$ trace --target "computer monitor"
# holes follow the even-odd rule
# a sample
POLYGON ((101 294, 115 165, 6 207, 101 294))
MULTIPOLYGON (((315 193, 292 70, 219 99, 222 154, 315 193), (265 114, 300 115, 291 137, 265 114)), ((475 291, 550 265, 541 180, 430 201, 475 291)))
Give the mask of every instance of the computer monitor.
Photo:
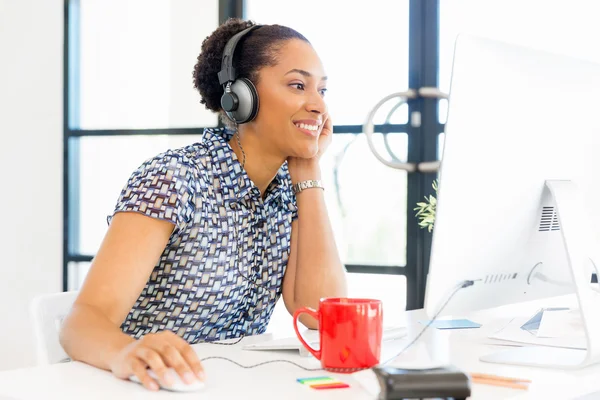
POLYGON ((424 308, 431 318, 461 282, 473 280, 474 285, 458 290, 441 314, 454 314, 576 292, 588 339, 587 351, 536 347, 519 349, 485 357, 484 361, 541 366, 578 367, 600 361, 600 294, 590 284, 595 249, 600 245, 600 66, 593 63, 467 35, 460 35, 456 40, 443 153, 440 170, 438 198, 424 308), (551 361, 548 356, 560 357, 551 361))

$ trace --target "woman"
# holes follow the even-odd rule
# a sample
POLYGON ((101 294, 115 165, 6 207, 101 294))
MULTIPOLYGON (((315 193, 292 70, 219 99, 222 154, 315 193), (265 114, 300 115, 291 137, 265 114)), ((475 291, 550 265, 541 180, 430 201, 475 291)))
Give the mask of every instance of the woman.
MULTIPOLYGON (((235 124, 236 112, 225 113, 231 106, 222 94, 231 87, 219 75, 226 43, 236 34, 255 24, 232 18, 204 40, 194 71, 194 84, 207 108, 220 114, 227 126, 223 129, 207 129, 199 143, 165 152, 147 161, 133 173, 119 198, 106 235, 72 309, 61 330, 61 344, 71 358, 108 370, 121 379, 135 374, 148 389, 158 390, 158 384, 147 374, 150 367, 167 386, 173 381, 167 369, 172 368, 188 383, 204 378, 203 368, 190 344, 263 333, 280 294, 290 314, 303 305, 317 308, 320 297, 346 296, 345 272, 339 258, 327 213, 320 178, 319 159, 331 141, 332 125, 324 99, 326 79, 322 64, 308 40, 292 29, 276 25, 259 26, 243 36, 235 48, 232 59, 238 78, 246 78, 256 86, 259 107, 254 118, 235 124)), ((301 319, 308 328, 317 328, 317 321, 301 319)))

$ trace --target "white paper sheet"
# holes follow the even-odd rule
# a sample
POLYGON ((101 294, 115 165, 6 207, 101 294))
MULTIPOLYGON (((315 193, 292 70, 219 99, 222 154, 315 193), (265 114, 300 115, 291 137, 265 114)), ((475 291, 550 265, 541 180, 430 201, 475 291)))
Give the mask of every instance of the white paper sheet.
POLYGON ((578 349, 587 349, 587 344, 584 336, 542 337, 538 337, 536 333, 521 329, 522 325, 529 320, 529 317, 524 317, 522 318, 514 318, 505 326, 496 332, 488 336, 488 337, 492 339, 523 344, 524 345, 532 345, 567 348, 578 349))
POLYGON ((537 337, 544 338, 561 338, 574 337, 585 338, 585 333, 579 310, 562 310, 558 311, 544 311, 537 333, 537 337))

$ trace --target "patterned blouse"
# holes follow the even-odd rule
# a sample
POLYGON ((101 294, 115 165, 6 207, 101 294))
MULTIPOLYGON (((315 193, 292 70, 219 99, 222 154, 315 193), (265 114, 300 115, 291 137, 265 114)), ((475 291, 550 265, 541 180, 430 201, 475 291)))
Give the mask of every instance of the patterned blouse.
POLYGON ((155 218, 172 222, 175 226, 168 243, 144 288, 121 326, 122 331, 136 338, 163 330, 171 330, 190 343, 225 339, 264 333, 282 289, 282 283, 290 251, 291 224, 298 214, 286 162, 269 186, 264 201, 258 189, 248 177, 228 143, 232 132, 224 129, 205 129, 201 142, 178 149, 168 151, 146 161, 133 173, 120 195, 114 212, 133 211, 155 218))

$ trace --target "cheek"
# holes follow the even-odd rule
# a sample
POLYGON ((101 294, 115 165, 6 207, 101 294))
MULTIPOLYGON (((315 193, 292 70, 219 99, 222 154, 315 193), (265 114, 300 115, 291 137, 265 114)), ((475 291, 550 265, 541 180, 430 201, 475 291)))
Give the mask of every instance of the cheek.
POLYGON ((302 106, 299 96, 295 96, 284 89, 282 90, 266 90, 259 93, 260 107, 259 114, 264 114, 264 120, 273 121, 290 121, 293 117, 298 115, 298 113, 302 106))

